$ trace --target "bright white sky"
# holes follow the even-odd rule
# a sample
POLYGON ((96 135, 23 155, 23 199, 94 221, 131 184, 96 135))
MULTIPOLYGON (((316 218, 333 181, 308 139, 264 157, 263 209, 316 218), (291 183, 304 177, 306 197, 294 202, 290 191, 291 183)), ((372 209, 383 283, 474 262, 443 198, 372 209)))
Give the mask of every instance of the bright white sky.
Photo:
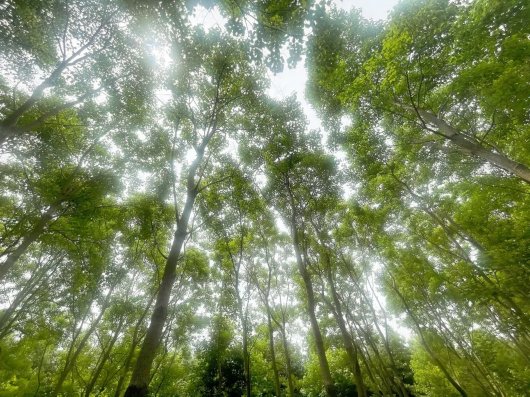
MULTIPOLYGON (((298 100, 303 103, 303 107, 310 124, 310 128, 320 128, 320 122, 313 108, 306 102, 304 92, 307 79, 307 72, 303 63, 304 62, 300 62, 295 69, 286 69, 281 73, 276 75, 270 74, 271 84, 268 94, 276 98, 283 98, 296 92, 298 100)), ((349 10, 355 7, 361 9, 362 14, 365 18, 377 20, 386 19, 388 13, 398 2, 398 0, 334 0, 336 6, 345 10, 349 10)))
MULTIPOLYGON (((279 99, 290 95, 294 92, 303 105, 310 123, 310 128, 318 128, 320 124, 315 112, 305 100, 304 90, 307 79, 307 73, 303 62, 300 62, 295 69, 285 69, 283 72, 276 75, 270 74, 271 84, 268 94, 279 99)), ((349 10, 355 7, 360 9, 364 17, 370 19, 379 20, 386 19, 388 13, 398 2, 398 0, 334 0, 336 6, 345 10, 349 10)), ((214 9, 207 10, 201 7, 197 7, 193 21, 196 24, 201 25, 206 29, 216 26, 221 27, 224 25, 222 16, 214 9)))

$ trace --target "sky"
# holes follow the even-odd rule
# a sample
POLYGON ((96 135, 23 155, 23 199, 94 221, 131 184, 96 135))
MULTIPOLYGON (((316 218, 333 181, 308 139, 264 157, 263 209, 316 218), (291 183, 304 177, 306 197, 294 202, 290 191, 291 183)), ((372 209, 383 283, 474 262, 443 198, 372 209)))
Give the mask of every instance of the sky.
MULTIPOLYGON (((316 129, 320 127, 320 122, 313 108, 309 105, 305 99, 304 91, 307 78, 307 72, 303 63, 304 62, 300 62, 295 69, 286 69, 281 73, 274 75, 270 72, 271 85, 268 94, 278 99, 291 95, 293 92, 297 94, 297 98, 302 104, 305 112, 308 119, 310 128, 316 129)), ((398 0, 334 0, 336 6, 345 10, 349 10, 355 7, 360 9, 363 16, 368 19, 381 20, 386 19, 388 13, 398 2, 398 0)))
MULTIPOLYGON (((292 69, 285 68, 283 72, 275 75, 270 72, 271 85, 268 94, 278 99, 283 98, 290 95, 294 92, 302 103, 307 114, 311 128, 318 128, 320 124, 315 112, 304 99, 305 84, 307 80, 307 73, 303 62, 299 62, 296 68, 292 69)), ((334 4, 338 7, 345 10, 349 10, 355 7, 360 9, 363 16, 368 19, 379 20, 383 20, 387 18, 388 13, 398 2, 398 0, 335 0, 334 4)), ((224 24, 223 19, 218 12, 213 9, 207 10, 201 7, 197 7, 195 15, 194 22, 201 25, 206 29, 216 26, 220 27, 224 24)))
POLYGON ((360 8, 364 17, 368 19, 386 19, 388 11, 389 11, 399 2, 396 0, 335 0, 334 3, 339 7, 343 9, 348 10, 354 7, 356 8, 360 8))

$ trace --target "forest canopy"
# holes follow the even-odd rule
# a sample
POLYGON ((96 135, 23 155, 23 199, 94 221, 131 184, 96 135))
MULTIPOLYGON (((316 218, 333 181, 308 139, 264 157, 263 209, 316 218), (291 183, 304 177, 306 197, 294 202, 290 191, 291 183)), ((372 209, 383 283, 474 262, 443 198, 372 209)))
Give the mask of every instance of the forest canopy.
POLYGON ((400 0, 384 20, 366 19, 358 8, 348 10, 329 0, 159 0, 6 0, 0 4, 0 396, 80 396, 337 397, 341 396, 530 397, 530 2, 522 0, 400 0), (269 89, 276 73, 302 65, 308 73, 304 96, 272 97, 269 89), (218 16, 212 27, 196 16, 199 10, 218 16), (317 129, 308 113, 309 107, 318 113, 317 129))

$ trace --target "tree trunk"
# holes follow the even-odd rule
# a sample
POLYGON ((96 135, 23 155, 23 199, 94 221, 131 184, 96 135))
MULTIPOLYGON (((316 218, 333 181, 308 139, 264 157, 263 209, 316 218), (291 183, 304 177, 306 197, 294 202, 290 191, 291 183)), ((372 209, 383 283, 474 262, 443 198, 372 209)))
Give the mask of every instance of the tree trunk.
POLYGON ((274 342, 274 332, 272 322, 272 316, 270 307, 267 301, 267 322, 269 334, 269 346, 271 357, 273 373, 274 381, 275 392, 277 397, 281 397, 281 391, 280 386, 279 375, 276 360, 276 356, 274 342))
MULTIPOLYGON (((84 348, 90 336, 94 331, 102 318, 104 313, 109 305, 111 296, 113 291, 112 287, 107 294, 105 301, 96 320, 92 324, 85 334, 81 340, 79 344, 71 356, 69 355, 66 360, 65 365, 60 375, 53 394, 58 395, 66 378, 72 369, 79 355, 84 348)), ((71 342, 75 344, 75 340, 71 342)))
POLYGON ((54 208, 50 207, 46 212, 42 214, 39 220, 35 225, 31 231, 24 237, 20 245, 12 252, 8 254, 7 258, 4 263, 0 265, 0 280, 3 280, 11 269, 22 255, 25 254, 30 245, 36 241, 41 235, 45 229, 52 218, 53 218, 54 208))
POLYGON ((159 346, 164 325, 167 318, 168 306, 172 288, 176 278, 176 269, 187 234, 188 225, 194 204, 198 191, 195 181, 195 177, 202 160, 204 153, 204 148, 208 142, 206 139, 197 151, 197 157, 192 164, 190 168, 187 180, 187 195, 185 205, 180 218, 177 223, 177 229, 175 233, 170 252, 165 266, 161 284, 158 291, 154 309, 148 329, 143 343, 128 387, 125 393, 125 397, 147 396, 152 364, 159 346))
POLYGON ((154 309, 148 329, 137 360, 134 371, 125 395, 126 397, 139 396, 147 396, 148 392, 148 385, 151 367, 157 351, 165 322, 167 318, 168 305, 173 285, 176 278, 176 269, 177 265, 187 233, 187 227, 191 210, 195 196, 194 192, 189 192, 186 204, 189 210, 187 216, 184 212, 175 233, 170 253, 167 260, 161 284, 157 296, 154 309))
POLYGON ((16 318, 19 315, 14 312, 24 312, 25 308, 32 305, 32 298, 36 292, 36 291, 49 277, 48 271, 52 268, 56 268, 60 259, 56 261, 51 260, 46 265, 38 267, 32 274, 30 278, 19 293, 15 297, 10 305, 0 316, 0 339, 5 335, 9 333, 9 329, 12 324, 11 317, 14 313, 16 318))
POLYGON ((4 126, 14 126, 17 122, 20 117, 33 106, 36 102, 42 98, 45 89, 54 85, 57 79, 68 66, 70 61, 70 59, 63 61, 57 65, 50 75, 37 86, 34 90, 30 97, 20 106, 9 115, 1 124, 4 126))
POLYGON ((337 292, 335 286, 332 274, 329 252, 326 259, 327 263, 326 275, 330 288, 334 305, 334 309, 332 312, 335 317, 341 333, 346 352, 350 360, 357 388, 357 393, 359 397, 367 397, 367 391, 363 379, 357 353, 357 348, 354 344, 352 337, 347 328, 343 317, 342 306, 337 292))
POLYGON ((313 288, 309 273, 303 264, 298 266, 304 283, 308 302, 307 309, 314 338, 318 357, 321 376, 328 397, 334 397, 336 394, 327 359, 325 353, 325 349, 323 339, 316 316, 315 311, 316 306, 315 301, 313 288))
POLYGON ((43 96, 45 89, 54 86, 61 75, 67 68, 79 61, 79 56, 88 48, 92 46, 104 27, 108 24, 113 15, 111 14, 104 19, 96 30, 88 39, 86 43, 82 45, 67 58, 58 63, 55 68, 46 79, 43 80, 34 90, 29 98, 2 121, 0 123, 0 145, 9 138, 23 131, 23 129, 14 128, 19 119, 40 100, 43 96))
POLYGON ((336 394, 328 363, 325 352, 324 342, 315 313, 316 305, 311 277, 303 260, 300 250, 298 236, 296 230, 293 230, 293 242, 298 268, 304 284, 307 300, 307 310, 310 320, 311 327, 315 342, 316 349, 319 362, 320 373, 325 390, 328 397, 334 397, 336 394))
POLYGON ((397 384, 397 391, 400 396, 407 397, 409 393, 402 379, 402 375, 399 371, 396 364, 392 350, 389 343, 388 334, 388 327, 386 311, 385 310, 379 301, 369 282, 368 284, 372 290, 373 296, 383 314, 383 318, 385 322, 385 332, 382 331, 377 319, 378 317, 375 309, 373 305, 373 299, 368 297, 359 283, 349 263, 343 259, 344 264, 345 264, 352 282, 353 282, 360 292, 362 297, 366 303, 372 315, 372 321, 368 321, 364 311, 361 312, 363 320, 366 325, 370 324, 374 325, 382 341, 384 347, 389 359, 391 369, 396 380, 394 383, 397 384))
POLYGON ((246 393, 246 397, 251 397, 251 388, 252 390, 251 384, 250 361, 250 355, 248 349, 248 326, 247 321, 248 320, 244 319, 243 328, 243 348, 244 370, 245 379, 246 393))
POLYGON ((396 293, 402 302, 404 306, 406 311, 409 315, 415 326, 420 337, 420 340, 425 349, 430 356, 433 361, 439 368, 451 384, 458 392, 462 397, 467 397, 467 393, 453 376, 449 372, 449 371, 430 347, 425 338, 423 332, 417 319, 403 296, 395 284, 395 281, 393 281, 393 288, 396 293))
MULTIPOLYGON (((286 362, 286 370, 287 374, 288 386, 289 397, 294 397, 294 386, 292 378, 292 370, 291 359, 289 349, 289 345, 287 339, 285 325, 286 323, 284 315, 282 313, 282 323, 280 327, 281 329, 282 344, 283 346, 286 362)), ((276 324, 280 325, 279 323, 276 324)))
MULTIPOLYGON (((451 141, 467 153, 480 157, 495 166, 503 169, 515 175, 530 184, 530 168, 523 164, 510 159, 505 155, 493 152, 487 149, 479 143, 474 142, 468 138, 446 122, 430 112, 416 107, 415 111, 425 125, 434 125, 437 129, 436 133, 451 141)), ((411 107, 404 106, 408 109, 411 107)))
MULTIPOLYGON (((281 397, 281 391, 280 382, 276 359, 276 355, 274 341, 274 330, 272 322, 272 312, 271 307, 269 301, 273 269, 269 252, 267 245, 266 248, 266 260, 268 268, 268 272, 267 285, 265 291, 262 291, 262 296, 263 302, 265 306, 267 314, 267 320, 269 343, 269 347, 271 356, 273 375, 274 385, 275 389, 276 397, 281 397)), ((259 283, 257 283, 258 287, 259 289, 259 283)))
POLYGON ((150 298, 149 302, 135 326, 132 339, 131 346, 128 353, 124 363, 122 373, 118 381, 114 395, 114 397, 121 397, 122 388, 128 373, 130 365, 134 356, 135 350, 141 340, 138 336, 140 328, 150 308, 155 297, 155 294, 150 298))
POLYGON ((311 277, 307 269, 307 263, 302 256, 299 236, 299 232, 297 228, 297 210, 293 194, 291 190, 289 178, 287 176, 286 181, 286 187, 290 196, 291 216, 291 236, 298 269, 303 281, 306 293, 307 301, 307 311, 310 319, 310 323, 313 335, 315 339, 315 343, 319 364, 320 373, 325 390, 328 397, 335 397, 336 393, 325 352, 324 342, 315 313, 316 305, 311 277))
POLYGON ((103 370, 104 366, 109 358, 115 343, 118 337, 123 325, 123 317, 119 323, 115 331, 109 344, 105 350, 93 374, 89 383, 86 388, 85 393, 85 397, 90 397, 90 394, 94 388, 101 372, 103 370))

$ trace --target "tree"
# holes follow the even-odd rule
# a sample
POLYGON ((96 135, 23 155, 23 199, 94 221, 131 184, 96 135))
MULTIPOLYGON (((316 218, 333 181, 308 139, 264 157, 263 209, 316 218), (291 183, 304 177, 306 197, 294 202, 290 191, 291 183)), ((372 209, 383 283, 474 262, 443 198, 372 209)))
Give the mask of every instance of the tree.
POLYGON ((520 0, 496 1, 403 0, 384 21, 366 21, 360 10, 340 11, 327 1, 154 1, 7 0, 0 5, 0 380, 0 396, 198 396, 290 397, 395 395, 526 396, 530 387, 530 302, 528 295, 530 244, 529 125, 528 5, 520 0), (307 98, 318 111, 323 127, 311 131, 304 115, 307 106, 292 96, 281 100, 268 97, 268 82, 287 64, 290 68, 303 58, 308 71, 307 98))
MULTIPOLYGON (((254 95, 253 89, 259 88, 259 83, 252 78, 253 72, 249 65, 244 51, 240 44, 233 42, 233 46, 228 53, 219 33, 206 35, 199 31, 188 45, 186 57, 179 66, 185 70, 187 74, 180 73, 180 78, 171 83, 175 97, 174 110, 176 119, 172 120, 177 131, 181 129, 181 136, 196 153, 196 157, 186 170, 185 182, 186 186, 186 197, 181 213, 176 206, 176 229, 164 270, 161 283, 155 303, 150 325, 140 351, 126 396, 146 395, 151 365, 155 356, 167 315, 167 308, 176 274, 176 270, 182 250, 189 233, 188 227, 197 195, 202 191, 201 182, 211 157, 221 146, 220 136, 229 116, 236 111, 238 105, 254 95)), ((176 203, 176 193, 174 197, 176 203)))
MULTIPOLYGON (((529 182, 528 153, 515 152, 515 160, 511 154, 511 144, 526 133, 520 106, 512 106, 497 95, 498 90, 485 89, 483 75, 489 74, 488 80, 500 85, 508 81, 521 88, 528 70, 522 64, 526 56, 520 50, 523 45, 519 38, 525 29, 521 21, 528 7, 521 2, 497 3, 494 11, 479 1, 467 5, 434 0, 426 2, 413 1, 405 2, 395 9, 387 26, 383 28, 363 20, 358 14, 322 13, 317 17, 310 52, 315 56, 310 64, 312 96, 329 112, 343 114, 353 109, 355 115, 374 128, 383 128, 394 133, 398 139, 412 138, 418 141, 432 142, 441 150, 447 141, 464 154, 478 158, 529 182), (506 33, 489 33, 501 31, 503 23, 511 27, 506 33), (494 12, 507 17, 492 18, 494 12), (340 32, 338 41, 332 31, 340 32), (513 65, 513 69, 503 67, 506 63, 513 65), (482 53, 474 48, 485 48, 482 53)), ((520 104, 525 103, 526 97, 523 93, 520 104)))
POLYGON ((320 365, 321 374, 326 393, 331 396, 335 395, 334 387, 326 357, 324 342, 316 315, 316 304, 311 277, 309 270, 309 259, 307 255, 307 231, 308 225, 307 212, 317 207, 328 199, 334 187, 327 183, 333 179, 334 165, 331 158, 318 151, 317 142, 311 135, 307 140, 303 134, 304 120, 300 117, 295 105, 291 102, 276 107, 273 114, 277 117, 271 120, 272 126, 262 123, 267 134, 269 127, 276 133, 274 139, 264 148, 265 168, 270 179, 268 189, 272 194, 272 198, 276 203, 281 215, 290 227, 291 237, 297 265, 305 291, 307 302, 307 308, 320 365))

